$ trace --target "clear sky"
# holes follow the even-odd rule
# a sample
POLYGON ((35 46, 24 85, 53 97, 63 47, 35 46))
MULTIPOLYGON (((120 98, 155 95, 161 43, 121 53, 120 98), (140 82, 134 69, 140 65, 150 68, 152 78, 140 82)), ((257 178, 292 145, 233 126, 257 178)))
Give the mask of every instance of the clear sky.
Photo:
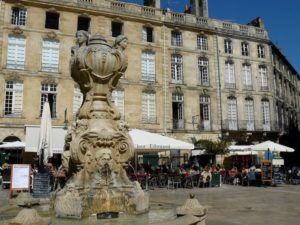
MULTIPOLYGON (((226 0, 208 0, 209 10, 209 17, 217 19, 225 20, 236 23, 245 24, 249 22, 253 19, 259 16, 261 17, 268 31, 270 39, 280 48, 282 52, 295 69, 300 73, 300 0, 226 0)), ((190 0, 161 0, 161 4, 162 8, 171 8, 172 11, 183 12, 185 4, 189 4, 190 0)), ((144 0, 124 0, 122 1, 142 4, 144 0)))

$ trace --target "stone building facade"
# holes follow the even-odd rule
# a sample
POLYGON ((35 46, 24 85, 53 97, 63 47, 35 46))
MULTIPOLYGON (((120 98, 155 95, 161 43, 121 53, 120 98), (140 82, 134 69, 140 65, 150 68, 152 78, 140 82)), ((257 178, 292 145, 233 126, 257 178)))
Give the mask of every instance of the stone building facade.
POLYGON ((177 13, 159 8, 160 1, 145 1, 145 5, 140 5, 108 0, 62 0, 58 1, 36 0, 5 0, 1 3, 0 24, 0 84, 2 88, 0 94, 0 141, 18 139, 24 142, 29 125, 39 125, 43 102, 48 98, 51 109, 53 125, 60 129, 71 124, 81 103, 81 94, 70 76, 69 68, 70 50, 75 44, 75 34, 77 30, 85 30, 93 34, 99 32, 112 45, 117 35, 122 34, 128 37, 128 46, 126 50, 129 60, 129 65, 125 75, 114 92, 113 97, 125 120, 134 128, 144 129, 190 142, 196 139, 228 139, 238 142, 256 142, 266 138, 277 139, 279 134, 285 131, 290 123, 299 121, 299 78, 297 72, 270 40, 262 22, 259 18, 246 25, 227 22, 208 17, 207 1, 191 0, 191 8, 184 13, 177 13))

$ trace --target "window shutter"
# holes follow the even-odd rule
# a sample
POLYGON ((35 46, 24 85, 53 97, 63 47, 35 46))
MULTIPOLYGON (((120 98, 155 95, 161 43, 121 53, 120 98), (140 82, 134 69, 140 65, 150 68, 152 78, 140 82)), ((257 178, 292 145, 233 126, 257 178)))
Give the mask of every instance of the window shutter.
POLYGON ((123 119, 124 117, 124 91, 118 90, 114 90, 112 93, 112 99, 114 102, 114 103, 120 112, 123 119))
POLYGON ((9 37, 8 38, 7 58, 7 68, 16 69, 24 69, 25 63, 25 53, 26 39, 22 37, 17 37, 11 36, 9 37))
POLYGON ((149 51, 145 51, 143 52, 142 53, 142 58, 141 62, 142 64, 141 66, 142 80, 153 81, 155 81, 155 53, 149 51))
POLYGON ((14 82, 14 89, 15 89, 13 97, 13 114, 17 115, 21 115, 22 111, 23 95, 23 83, 19 82, 14 82))
POLYGON ((142 98, 142 118, 143 122, 151 123, 155 123, 156 121, 156 97, 155 93, 143 93, 142 98))
POLYGON ((59 64, 59 42, 55 40, 45 40, 43 41, 42 60, 42 69, 43 71, 54 72, 58 72, 59 64))
POLYGON ((73 106, 73 116, 76 116, 76 114, 81 106, 83 101, 83 95, 78 87, 75 87, 74 90, 73 106))
POLYGON ((142 32, 142 39, 143 41, 147 41, 147 28, 145 27, 143 27, 142 32))

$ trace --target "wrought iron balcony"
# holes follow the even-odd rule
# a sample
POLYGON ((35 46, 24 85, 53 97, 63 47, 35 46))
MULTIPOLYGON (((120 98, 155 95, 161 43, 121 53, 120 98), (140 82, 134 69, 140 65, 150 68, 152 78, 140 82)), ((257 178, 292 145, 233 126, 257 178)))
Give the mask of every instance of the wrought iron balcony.
POLYGON ((173 129, 178 130, 184 129, 185 127, 184 120, 179 120, 173 119, 173 129))
POLYGON ((224 130, 243 131, 241 130, 248 131, 277 131, 279 130, 278 125, 276 121, 265 122, 262 120, 223 120, 222 123, 222 129, 224 130))
POLYGON ((203 120, 201 121, 200 115, 195 115, 197 116, 193 116, 192 119, 193 128, 198 130, 201 131, 211 131, 211 121, 209 120, 203 121, 203 120))

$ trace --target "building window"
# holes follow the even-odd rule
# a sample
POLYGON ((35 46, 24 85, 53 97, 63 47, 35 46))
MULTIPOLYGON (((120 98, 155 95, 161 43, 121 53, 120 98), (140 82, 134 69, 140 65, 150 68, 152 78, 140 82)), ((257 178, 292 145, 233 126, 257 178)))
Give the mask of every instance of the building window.
POLYGON ((14 36, 9 36, 8 39, 7 58, 7 68, 14 69, 24 69, 25 63, 25 56, 26 40, 24 37, 14 36))
POLYGON ((264 46, 260 45, 257 46, 258 58, 265 58, 265 50, 264 46))
POLYGON ((249 44, 245 42, 242 42, 241 45, 242 56, 249 56, 249 44))
POLYGON ((208 60, 205 58, 198 58, 198 62, 199 76, 199 84, 205 86, 209 86, 209 81, 208 64, 208 60))
POLYGON ((208 96, 200 96, 200 123, 199 125, 201 130, 209 130, 211 129, 210 110, 210 97, 208 96))
POLYGON ((198 49, 207 51, 208 49, 208 42, 207 37, 202 35, 198 35, 197 38, 197 47, 198 49))
POLYGON ((261 89, 261 91, 267 91, 269 90, 268 86, 268 82, 267 71, 266 67, 262 66, 260 66, 259 69, 259 74, 261 89))
POLYGON ((6 116, 17 117, 22 115, 23 95, 23 83, 18 81, 6 81, 5 92, 5 98, 4 115, 6 116))
POLYGON ((236 88, 235 77, 234 65, 233 62, 229 61, 231 62, 225 62, 225 87, 227 88, 234 89, 236 88))
POLYGON ((73 104, 73 117, 75 118, 82 104, 83 100, 83 95, 80 90, 79 87, 74 87, 74 91, 73 104))
POLYGON ((116 37, 122 34, 123 32, 123 23, 112 21, 111 23, 111 27, 112 37, 116 37))
POLYGON ((236 98, 234 97, 229 97, 227 100, 227 107, 228 123, 228 129, 231 130, 237 130, 237 107, 236 98))
POLYGON ((80 17, 78 17, 77 26, 77 31, 82 30, 89 31, 90 29, 90 23, 91 19, 87 17, 78 16, 80 17))
POLYGON ((42 71, 53 72, 58 72, 59 66, 59 49, 60 43, 58 42, 60 41, 47 39, 43 41, 42 60, 42 71))
POLYGON ((173 129, 183 129, 184 127, 183 110, 183 95, 181 94, 177 94, 177 93, 172 95, 172 111, 173 125, 173 129))
POLYGON ((156 94, 154 93, 150 93, 144 92, 142 95, 142 122, 145 123, 156 123, 156 94))
POLYGON ((182 33, 177 31, 172 31, 171 36, 172 36, 171 39, 171 45, 173 46, 182 47, 183 43, 182 38, 182 33))
POLYGON ((253 131, 254 129, 254 104, 252 99, 250 98, 246 98, 245 101, 245 114, 246 126, 246 130, 249 131, 253 131))
POLYGON ((141 78, 142 80, 151 81, 155 81, 155 53, 150 51, 144 51, 142 52, 141 67, 141 74, 142 74, 141 78))
POLYGON ((251 90, 253 89, 252 80, 251 66, 248 64, 243 64, 242 72, 243 74, 243 81, 244 89, 247 90, 251 90))
POLYGON ((262 120, 263 130, 266 131, 270 131, 270 108, 269 101, 267 100, 262 100, 262 120))
POLYGON ((60 17, 59 13, 53 12, 46 12, 45 28, 51 29, 55 29, 58 30, 59 28, 59 15, 60 17))
POLYGON ((225 39, 224 42, 224 52, 228 54, 232 54, 233 52, 233 50, 232 41, 228 39, 225 39))
POLYGON ((41 89, 41 101, 40 112, 40 116, 42 115, 44 103, 48 100, 50 108, 51 113, 51 117, 54 118, 56 117, 56 109, 57 85, 55 84, 42 84, 41 89))
POLYGON ((121 115, 121 118, 124 119, 125 112, 124 101, 124 91, 122 90, 113 90, 112 93, 112 99, 115 105, 119 111, 121 115))
POLYGON ((27 13, 27 9, 24 8, 12 7, 11 18, 11 24, 17 25, 21 25, 25 26, 26 25, 27 13))
POLYGON ((148 27, 144 26, 142 30, 142 40, 148 42, 152 42, 154 41, 153 34, 153 29, 152 27, 148 27))
POLYGON ((182 56, 178 54, 173 54, 171 57, 171 68, 172 82, 175 83, 182 83, 183 77, 183 63, 182 56))

